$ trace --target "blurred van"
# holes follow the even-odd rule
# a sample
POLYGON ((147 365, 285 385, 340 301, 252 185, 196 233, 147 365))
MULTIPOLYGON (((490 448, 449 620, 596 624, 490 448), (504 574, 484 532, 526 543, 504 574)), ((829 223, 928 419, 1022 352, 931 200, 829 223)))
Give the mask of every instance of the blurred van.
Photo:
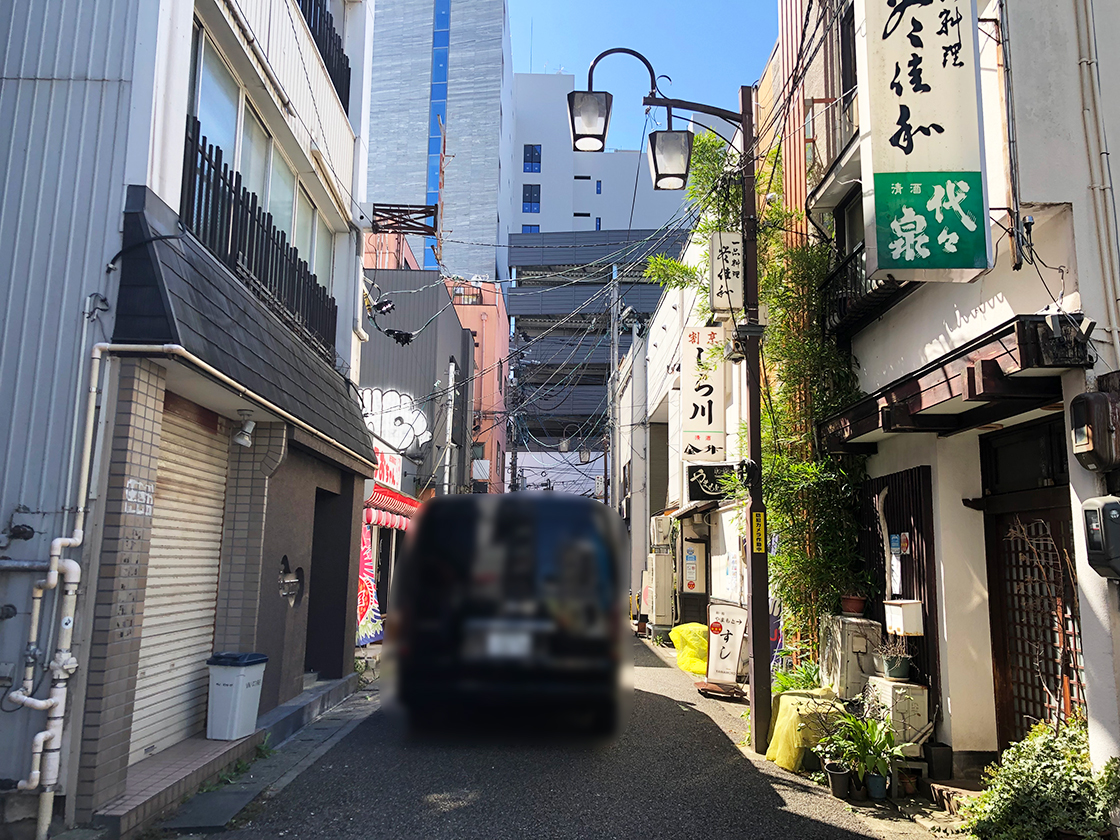
POLYGON ((395 572, 387 640, 397 679, 397 699, 415 716, 445 708, 535 708, 545 704, 593 714, 598 728, 617 725, 622 661, 625 652, 623 570, 628 560, 628 539, 622 519, 598 501, 564 493, 524 493, 446 496, 427 501, 415 517, 395 572))

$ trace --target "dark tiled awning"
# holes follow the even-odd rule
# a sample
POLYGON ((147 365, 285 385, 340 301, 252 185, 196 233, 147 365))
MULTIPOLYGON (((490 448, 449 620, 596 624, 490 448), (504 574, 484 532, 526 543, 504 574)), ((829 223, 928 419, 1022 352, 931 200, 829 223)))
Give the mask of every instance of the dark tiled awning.
MULTIPOLYGON (((345 378, 312 350, 257 299, 233 274, 178 225, 177 215, 146 187, 129 187, 126 208, 118 312, 113 339, 115 343, 178 344, 217 370, 370 462, 377 461, 355 392, 345 378)), ((359 462, 352 458, 341 459, 348 468, 361 469, 359 462)))
POLYGON ((1061 373, 1067 369, 1092 367, 1092 357, 1088 342, 1079 330, 1080 315, 1061 315, 1056 333, 1048 315, 1020 315, 816 424, 822 450, 841 453, 874 454, 878 442, 895 433, 932 433, 949 436, 1042 408, 1062 407, 1061 373))

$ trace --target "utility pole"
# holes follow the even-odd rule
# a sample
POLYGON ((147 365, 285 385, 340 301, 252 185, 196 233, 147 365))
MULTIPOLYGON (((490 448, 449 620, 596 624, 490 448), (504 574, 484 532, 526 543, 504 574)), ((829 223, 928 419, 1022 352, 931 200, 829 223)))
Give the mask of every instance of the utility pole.
POLYGON ((520 489, 518 482, 518 459, 519 435, 516 420, 511 414, 510 419, 512 430, 512 449, 510 473, 510 491, 516 491, 520 489))
POLYGON ((745 547, 748 575, 747 607, 749 618, 749 700, 751 712, 751 741, 754 752, 765 753, 770 724, 771 705, 770 632, 766 514, 762 485, 761 405, 763 390, 760 360, 760 345, 763 329, 759 322, 758 260, 753 108, 754 92, 752 87, 742 85, 740 89, 742 193, 741 223, 744 252, 744 295, 746 326, 736 327, 737 337, 743 338, 747 376, 748 428, 748 456, 753 465, 749 476, 750 492, 748 507, 749 538, 745 547))
POLYGON ((610 360, 608 390, 608 403, 607 445, 604 458, 604 476, 606 484, 604 492, 605 502, 611 505, 615 505, 618 497, 617 476, 618 471, 615 455, 615 450, 618 436, 615 431, 615 424, 617 419, 616 404, 616 392, 619 346, 619 298, 618 265, 612 265, 612 272, 610 302, 610 360))
POLYGON ((631 519, 631 569, 630 582, 631 592, 640 592, 642 572, 645 568, 649 551, 649 528, 650 506, 648 495, 648 413, 646 339, 640 335, 638 322, 635 318, 632 329, 631 355, 632 359, 631 416, 631 440, 635 443, 631 474, 633 483, 631 519))

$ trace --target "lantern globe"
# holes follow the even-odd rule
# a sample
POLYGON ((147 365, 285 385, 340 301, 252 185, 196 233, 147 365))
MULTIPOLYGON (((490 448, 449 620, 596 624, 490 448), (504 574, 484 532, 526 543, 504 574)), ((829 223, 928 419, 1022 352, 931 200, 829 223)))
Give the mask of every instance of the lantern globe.
POLYGON ((574 151, 599 152, 605 150, 606 138, 609 125, 613 96, 607 92, 585 91, 573 91, 568 94, 569 121, 574 151))
POLYGON ((687 183, 694 135, 689 131, 666 130, 652 132, 649 136, 648 158, 654 190, 683 190, 687 183))

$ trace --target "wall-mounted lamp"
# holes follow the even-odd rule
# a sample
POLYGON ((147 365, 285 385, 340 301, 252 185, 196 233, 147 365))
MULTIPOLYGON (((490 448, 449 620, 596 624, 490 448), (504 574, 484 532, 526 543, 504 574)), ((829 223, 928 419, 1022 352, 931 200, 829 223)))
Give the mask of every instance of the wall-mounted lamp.
POLYGON ((251 447, 253 442, 252 437, 256 424, 251 418, 254 411, 243 409, 238 412, 242 419, 241 427, 233 436, 233 442, 238 445, 245 447, 251 447))

